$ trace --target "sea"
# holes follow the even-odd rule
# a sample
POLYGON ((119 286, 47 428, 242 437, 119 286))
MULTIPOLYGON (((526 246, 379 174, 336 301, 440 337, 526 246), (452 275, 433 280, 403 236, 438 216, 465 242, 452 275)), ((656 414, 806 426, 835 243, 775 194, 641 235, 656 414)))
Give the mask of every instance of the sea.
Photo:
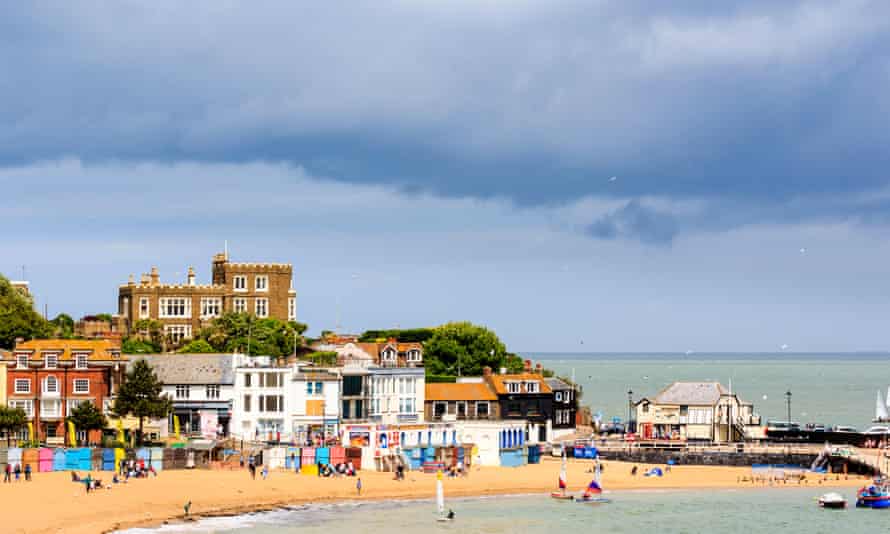
MULTIPOLYGON (((815 499, 822 491, 814 487, 802 489, 755 489, 688 491, 607 491, 611 504, 595 505, 553 501, 544 495, 452 499, 446 503, 458 514, 455 523, 435 523, 432 499, 426 500, 377 503, 346 502, 337 504, 307 505, 270 512, 206 519, 192 523, 126 531, 130 534, 168 533, 337 534, 372 532, 426 533, 523 533, 586 532, 633 533, 645 532, 676 533, 718 532, 726 534, 758 532, 798 532, 817 533, 890 532, 890 512, 851 509, 838 511, 818 509, 815 499)), ((890 353, 805 354, 785 353, 704 353, 682 354, 660 353, 523 353, 523 357, 534 360, 562 376, 573 378, 583 389, 582 401, 607 420, 627 417, 629 390, 633 399, 653 395, 673 381, 718 380, 744 400, 752 402, 763 420, 787 420, 787 392, 791 392, 792 419, 802 423, 842 424, 864 429, 871 424, 878 389, 885 393, 890 382, 890 353)), ((846 489, 839 491, 854 503, 854 490, 846 489)))

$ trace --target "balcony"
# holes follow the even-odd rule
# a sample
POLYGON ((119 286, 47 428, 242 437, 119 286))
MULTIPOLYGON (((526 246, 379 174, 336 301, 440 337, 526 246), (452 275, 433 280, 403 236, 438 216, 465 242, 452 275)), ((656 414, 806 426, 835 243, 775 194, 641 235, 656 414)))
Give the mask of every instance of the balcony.
POLYGON ((417 414, 399 414, 397 417, 399 423, 417 423, 419 419, 417 414))

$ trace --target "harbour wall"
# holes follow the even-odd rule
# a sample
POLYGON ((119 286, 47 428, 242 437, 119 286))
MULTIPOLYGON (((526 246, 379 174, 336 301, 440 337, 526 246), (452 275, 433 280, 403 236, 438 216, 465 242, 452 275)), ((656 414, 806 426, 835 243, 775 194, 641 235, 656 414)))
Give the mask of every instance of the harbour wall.
MULTIPOLYGON (((627 450, 599 450, 601 459, 652 464, 667 464, 669 460, 678 465, 733 466, 752 466, 756 464, 779 465, 798 465, 809 469, 817 459, 819 455, 811 453, 769 453, 716 451, 712 452, 695 452, 650 448, 635 448, 627 450)), ((829 464, 824 466, 832 473, 843 473, 845 464, 848 474, 874 474, 874 467, 854 458, 829 457, 829 464)))

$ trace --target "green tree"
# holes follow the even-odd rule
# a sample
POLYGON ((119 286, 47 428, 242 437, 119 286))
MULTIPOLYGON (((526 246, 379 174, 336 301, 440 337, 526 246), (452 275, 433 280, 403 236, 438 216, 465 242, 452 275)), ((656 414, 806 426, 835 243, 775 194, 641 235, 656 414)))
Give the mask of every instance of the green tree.
POLYGON ((64 313, 61 313, 51 320, 50 323, 53 329, 52 335, 57 338, 68 339, 72 338, 74 335, 74 326, 75 322, 71 316, 64 313))
POLYGON ((124 338, 122 341, 121 352, 125 354, 148 354, 160 352, 161 348, 148 341, 134 338, 124 338))
POLYGON ((424 344, 424 366, 428 375, 479 375, 486 366, 496 370, 501 367, 505 367, 511 372, 518 372, 522 370, 522 360, 516 356, 508 354, 505 346, 492 330, 467 322, 453 322, 435 328, 432 335, 424 344))
POLYGON ((95 315, 95 318, 98 320, 108 322, 109 324, 112 323, 113 319, 112 315, 107 313, 100 313, 95 315))
POLYGON ((32 301, 24 296, 16 289, 11 286, 8 279, 0 274, 0 348, 13 348, 16 338, 30 339, 48 337, 52 331, 52 326, 41 316, 34 309, 32 301))
POLYGON ((212 353, 216 352, 214 348, 204 339, 196 339, 191 341, 182 347, 179 351, 181 353, 212 353))
POLYGON ((283 321, 273 318, 259 319, 248 313, 228 312, 213 320, 211 324, 200 332, 198 337, 208 342, 215 351, 222 352, 240 351, 250 355, 268 355, 276 358, 293 354, 296 345, 297 351, 304 346, 303 334, 307 328, 305 324, 292 321, 283 321))
POLYGON ((88 401, 79 403, 71 412, 66 421, 73 423, 76 429, 85 431, 105 429, 108 425, 107 417, 98 409, 93 402, 88 401))
POLYGON ((135 321, 134 325, 135 329, 139 334, 142 339, 148 341, 154 345, 163 349, 165 344, 165 341, 163 333, 163 324, 161 321, 152 319, 143 319, 135 321))
POLYGON ((172 410, 172 400, 166 395, 162 395, 162 384, 154 372, 144 359, 135 361, 132 368, 127 372, 125 381, 120 388, 112 409, 113 413, 119 417, 131 415, 139 418, 139 426, 137 436, 138 443, 142 444, 144 420, 146 417, 157 418, 165 418, 172 410))
POLYGON ((11 447, 11 438, 13 433, 18 431, 27 425, 27 417, 23 409, 19 408, 11 408, 0 405, 0 431, 6 433, 7 439, 7 447, 11 447))
POLYGON ((359 342, 374 342, 383 341, 394 338, 401 342, 416 342, 423 343, 430 339, 435 334, 435 329, 429 328, 414 328, 412 329, 369 330, 363 333, 359 338, 359 342))

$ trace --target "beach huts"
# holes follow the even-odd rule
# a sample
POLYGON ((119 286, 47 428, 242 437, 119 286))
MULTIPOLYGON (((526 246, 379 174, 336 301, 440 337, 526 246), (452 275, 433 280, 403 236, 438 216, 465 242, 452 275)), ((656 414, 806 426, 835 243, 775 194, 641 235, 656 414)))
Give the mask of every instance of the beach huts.
POLYGON ((738 441, 755 434, 760 429, 761 419, 754 411, 753 404, 740 400, 738 396, 718 382, 674 382, 653 396, 640 399, 635 404, 638 436, 645 441, 651 439, 701 441, 721 443, 738 441))

